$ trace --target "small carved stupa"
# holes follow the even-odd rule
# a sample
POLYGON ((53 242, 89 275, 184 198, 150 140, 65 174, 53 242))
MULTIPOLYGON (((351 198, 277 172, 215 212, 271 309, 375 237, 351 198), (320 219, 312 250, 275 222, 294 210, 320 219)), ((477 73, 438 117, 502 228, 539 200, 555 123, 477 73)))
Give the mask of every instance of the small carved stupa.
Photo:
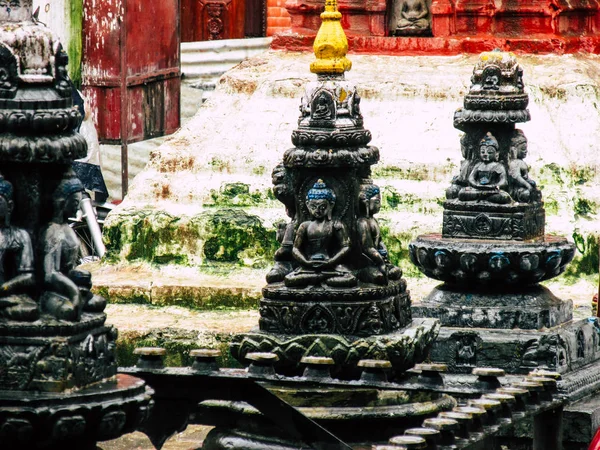
POLYGON ((410 244, 409 253, 412 261, 426 276, 442 281, 420 304, 413 307, 413 314, 418 317, 439 318, 443 326, 431 353, 432 360, 448 363, 451 372, 469 372, 475 366, 497 367, 513 373, 523 373, 537 367, 562 372, 594 360, 598 355, 594 327, 589 321, 573 321, 572 301, 559 299, 539 283, 560 275, 574 256, 575 246, 563 237, 544 235, 545 215, 541 192, 524 159, 527 155, 527 138, 515 124, 529 121, 528 96, 524 89, 523 71, 513 54, 495 51, 482 54, 474 69, 470 89, 464 100, 464 106, 454 113, 454 126, 464 132, 460 142, 463 159, 459 171, 446 191, 442 233, 420 236, 410 244), (514 329, 527 330, 515 334, 514 329))
POLYGON ((352 67, 346 55, 349 46, 340 23, 341 15, 334 0, 327 0, 322 16, 323 22, 314 42, 315 61, 309 66, 318 79, 307 84, 301 103, 298 127, 292 134, 293 147, 284 153, 283 162, 273 170, 274 193, 285 206, 290 222, 282 226, 279 233, 281 246, 275 255, 275 265, 269 273, 260 306, 260 332, 237 336, 232 346, 232 354, 241 361, 249 351, 271 351, 280 355, 279 368, 289 373, 300 370, 299 363, 303 356, 325 356, 334 358, 338 371, 353 371, 360 359, 390 359, 395 369, 401 371, 410 368, 425 352, 435 335, 436 322, 427 320, 411 321, 410 298, 400 269, 391 263, 376 216, 381 206, 380 188, 371 181, 371 166, 379 160, 378 148, 368 145, 372 134, 363 127, 359 95, 355 85, 345 79, 345 72, 352 67), (409 337, 403 333, 412 326, 420 330, 409 337))

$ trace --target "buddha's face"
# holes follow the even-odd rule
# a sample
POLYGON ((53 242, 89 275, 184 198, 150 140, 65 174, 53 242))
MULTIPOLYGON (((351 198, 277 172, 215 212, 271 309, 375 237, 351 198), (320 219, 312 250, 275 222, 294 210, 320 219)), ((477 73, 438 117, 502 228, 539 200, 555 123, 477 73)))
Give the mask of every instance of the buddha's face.
POLYGON ((494 146, 486 145, 481 145, 480 148, 480 156, 481 160, 485 162, 489 162, 496 161, 497 157, 497 150, 494 146))
POLYGON ((527 155, 527 142, 525 141, 521 141, 515 145, 515 153, 519 159, 524 159, 527 155))
POLYGON ((64 212, 65 217, 75 217, 79 209, 79 206, 82 199, 82 192, 75 192, 67 197, 65 201, 64 212))
POLYGON ((318 220, 321 220, 327 217, 333 205, 329 200, 325 199, 312 199, 307 202, 307 207, 312 217, 318 220))
POLYGON ((372 197, 368 200, 369 204, 369 210, 371 215, 377 214, 380 210, 381 206, 381 198, 380 194, 376 194, 376 195, 372 197))

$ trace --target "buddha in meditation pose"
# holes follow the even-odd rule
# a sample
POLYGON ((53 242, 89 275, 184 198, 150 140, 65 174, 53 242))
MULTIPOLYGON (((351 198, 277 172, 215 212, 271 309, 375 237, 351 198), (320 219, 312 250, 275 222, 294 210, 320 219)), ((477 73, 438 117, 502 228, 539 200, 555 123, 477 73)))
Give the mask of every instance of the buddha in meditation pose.
POLYGON ((83 306, 83 301, 80 294, 80 289, 74 280, 80 278, 76 269, 80 256, 80 242, 74 231, 67 222, 68 218, 76 215, 82 198, 83 184, 76 178, 67 178, 60 182, 53 195, 53 215, 50 222, 43 231, 41 237, 41 242, 43 253, 44 284, 47 291, 43 298, 42 307, 44 311, 53 315, 58 319, 74 321, 80 319, 83 306))
POLYGON ((10 225, 10 219, 13 208, 13 189, 11 184, 0 175, 0 307, 0 317, 20 321, 35 321, 39 316, 38 304, 26 293, 35 285, 33 251, 30 237, 27 231, 10 225))
POLYGON ((429 11, 426 0, 399 0, 396 4, 396 9, 397 24, 390 24, 394 34, 400 36, 406 35, 410 36, 428 34, 430 28, 429 15, 429 11))
POLYGON ((512 199, 506 190, 508 189, 507 174, 504 166, 499 160, 498 143, 494 136, 489 131, 480 142, 479 149, 480 161, 473 166, 468 178, 468 185, 460 190, 458 196, 459 200, 466 201, 482 200, 498 204, 507 204, 512 202, 512 199))
POLYGON ((299 267, 285 277, 284 283, 288 287, 303 287, 324 283, 332 287, 352 287, 356 285, 356 278, 342 262, 350 251, 350 239, 343 223, 332 218, 333 209, 336 201, 336 195, 322 180, 318 180, 308 192, 306 196, 306 203, 311 219, 303 222, 299 225, 295 236, 292 253, 298 263, 299 267))
POLYGON ((515 201, 526 203, 532 201, 539 199, 539 194, 534 180, 529 177, 528 173, 529 169, 527 163, 523 160, 527 155, 527 140, 522 130, 516 129, 511 141, 510 148, 512 158, 509 164, 509 175, 512 187, 511 191, 511 195, 515 201))

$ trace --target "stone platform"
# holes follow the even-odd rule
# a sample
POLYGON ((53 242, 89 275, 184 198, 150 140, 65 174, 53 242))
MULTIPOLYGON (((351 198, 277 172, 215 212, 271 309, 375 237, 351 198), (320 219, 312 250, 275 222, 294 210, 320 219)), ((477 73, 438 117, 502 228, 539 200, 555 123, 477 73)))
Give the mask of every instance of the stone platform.
MULTIPOLYGON (((150 162, 131 185, 128 197, 109 217, 104 231, 112 257, 118 260, 200 265, 204 274, 215 264, 229 264, 233 273, 241 267, 265 267, 274 253, 276 222, 287 218, 272 196, 270 173, 284 151, 292 146, 290 135, 297 123, 297 106, 305 84, 310 78, 305 69, 311 58, 307 53, 271 51, 242 63, 222 76, 214 93, 190 122, 151 153, 150 162), (233 250, 219 253, 221 246, 233 250)), ((452 127, 452 117, 467 88, 475 56, 427 57, 352 55, 355 67, 346 77, 360 85, 361 109, 382 157, 373 175, 382 189, 382 232, 393 260, 400 261, 405 274, 413 270, 403 254, 409 242, 419 234, 441 229, 441 197, 460 162, 459 132, 452 127)), ((600 113, 596 111, 599 55, 520 56, 530 96, 530 111, 536 122, 522 125, 530 141, 528 159, 533 177, 544 186, 547 232, 570 236, 575 234, 584 257, 577 256, 571 266, 575 274, 596 272, 598 221, 593 220, 600 195, 597 190, 599 157, 595 149, 600 127, 600 113)))

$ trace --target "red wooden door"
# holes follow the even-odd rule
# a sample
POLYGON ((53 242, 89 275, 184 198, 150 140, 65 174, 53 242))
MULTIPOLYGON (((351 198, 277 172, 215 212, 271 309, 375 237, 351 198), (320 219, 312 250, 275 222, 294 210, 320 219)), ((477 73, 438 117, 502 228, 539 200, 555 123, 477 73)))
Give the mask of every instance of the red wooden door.
POLYGON ((266 35, 266 0, 181 0, 181 18, 182 42, 188 42, 223 39, 235 39, 247 37, 257 37, 266 35))

